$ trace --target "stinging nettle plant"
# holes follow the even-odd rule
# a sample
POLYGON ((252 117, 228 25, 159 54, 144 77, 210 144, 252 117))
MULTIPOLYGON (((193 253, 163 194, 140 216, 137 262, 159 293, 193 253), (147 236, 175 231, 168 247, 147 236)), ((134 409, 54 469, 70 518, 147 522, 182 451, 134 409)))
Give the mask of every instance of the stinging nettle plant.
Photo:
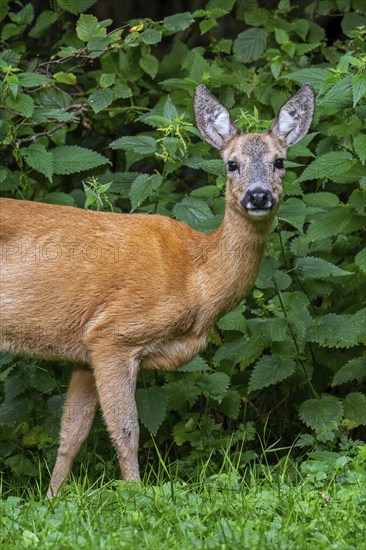
MULTIPOLYGON (((340 436, 363 437, 365 422, 365 307, 364 288, 366 273, 364 240, 365 212, 365 94, 366 90, 364 8, 355 2, 338 14, 334 6, 322 7, 322 18, 328 9, 340 19, 342 33, 332 42, 326 41, 324 22, 310 1, 301 13, 293 6, 280 2, 274 12, 238 1, 227 5, 228 17, 244 29, 235 36, 220 35, 222 7, 211 0, 206 9, 172 16, 158 22, 144 20, 117 27, 116 22, 102 21, 62 0, 49 7, 47 17, 35 14, 31 3, 3 2, 1 35, 5 48, 0 54, 1 86, 0 136, 1 144, 0 189, 1 195, 83 207, 88 199, 82 182, 93 181, 94 198, 89 192, 89 207, 120 211, 154 212, 175 217, 202 231, 216 230, 223 216, 224 168, 220 160, 212 158, 212 148, 197 139, 190 108, 195 87, 203 82, 232 113, 242 131, 251 130, 239 112, 244 109, 261 130, 296 89, 306 81, 316 89, 317 103, 312 133, 289 151, 284 186, 284 196, 253 293, 239 306, 219 321, 210 335, 208 351, 174 374, 141 376, 136 393, 140 419, 146 430, 142 432, 141 443, 148 453, 151 431, 160 445, 169 445, 171 435, 180 446, 175 457, 191 456, 192 464, 209 450, 218 456, 225 441, 235 446, 242 440, 254 451, 252 420, 259 431, 270 411, 271 438, 290 444, 300 432, 305 432, 300 443, 332 449, 340 436), (205 50, 192 41, 188 49, 184 34, 194 31, 207 41, 205 50), (24 39, 27 33, 39 49, 37 59, 24 39), (51 24, 59 40, 49 40, 51 24), (109 199, 98 202, 98 194, 109 199), (164 51, 158 49, 164 39, 164 51)), ((3 457, 7 466, 27 475, 32 472, 31 464, 20 461, 19 447, 48 456, 55 452, 57 430, 54 425, 61 407, 60 383, 65 384, 68 377, 54 374, 43 365, 6 356, 2 358, 1 382, 5 388, 1 410, 3 457), (50 410, 54 420, 46 420, 50 410)))

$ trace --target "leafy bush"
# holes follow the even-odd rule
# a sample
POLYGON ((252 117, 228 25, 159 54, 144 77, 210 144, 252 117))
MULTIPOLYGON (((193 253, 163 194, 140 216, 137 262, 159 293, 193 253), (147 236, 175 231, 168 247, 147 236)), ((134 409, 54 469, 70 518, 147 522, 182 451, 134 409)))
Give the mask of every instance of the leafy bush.
MULTIPOLYGON (((317 92, 317 107, 311 134, 290 150, 285 181, 285 195, 254 290, 236 309, 222 318, 211 332, 207 351, 173 374, 141 373, 137 398, 142 430, 141 443, 145 449, 169 447, 173 435, 175 442, 172 458, 184 458, 186 467, 211 454, 220 458, 221 448, 248 449, 238 455, 243 465, 260 449, 255 439, 256 428, 269 445, 281 438, 281 446, 288 446, 301 433, 299 445, 332 449, 340 439, 344 447, 350 434, 361 438, 366 423, 365 298, 366 269, 365 228, 366 100, 366 14, 362 0, 336 0, 308 3, 302 12, 288 0, 281 0, 273 12, 250 0, 210 0, 204 9, 167 16, 163 21, 135 20, 115 29, 112 20, 98 21, 94 15, 82 13, 96 2, 56 0, 36 17, 32 5, 0 0, 1 39, 6 48, 0 53, 1 89, 1 147, 0 192, 5 196, 102 210, 152 212, 174 217, 201 231, 212 231, 221 223, 224 207, 225 169, 212 148, 201 140, 192 117, 192 99, 195 87, 202 82, 230 109, 239 127, 246 132, 263 131, 285 100, 304 82, 311 82, 317 92), (336 37, 330 40, 322 25, 328 16, 341 23, 336 37), (222 20, 240 32, 234 36, 224 34, 222 20)), ((57 365, 54 375, 43 362, 2 356, 4 397, 1 407, 2 438, 1 449, 6 465, 22 474, 37 475, 32 456, 22 457, 20 447, 50 457, 55 450, 59 414, 67 377, 57 365)))

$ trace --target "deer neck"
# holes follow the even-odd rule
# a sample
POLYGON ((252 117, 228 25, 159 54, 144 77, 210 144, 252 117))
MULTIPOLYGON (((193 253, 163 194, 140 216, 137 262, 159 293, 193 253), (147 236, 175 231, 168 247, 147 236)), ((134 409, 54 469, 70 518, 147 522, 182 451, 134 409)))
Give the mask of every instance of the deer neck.
POLYGON ((199 269, 199 293, 203 302, 210 305, 205 313, 209 323, 213 322, 223 314, 237 305, 243 296, 249 292, 257 276, 274 216, 270 216, 264 220, 252 220, 247 218, 233 207, 227 204, 224 218, 218 229, 212 233, 202 235, 201 249, 202 253, 199 269))

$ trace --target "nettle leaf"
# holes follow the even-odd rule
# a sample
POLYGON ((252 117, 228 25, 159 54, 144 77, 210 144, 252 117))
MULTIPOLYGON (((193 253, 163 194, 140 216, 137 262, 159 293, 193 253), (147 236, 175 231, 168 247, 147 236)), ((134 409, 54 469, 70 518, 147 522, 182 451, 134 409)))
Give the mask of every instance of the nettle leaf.
POLYGON ((194 21, 191 12, 184 12, 173 15, 165 17, 163 21, 163 24, 165 28, 171 31, 176 32, 184 30, 190 26, 194 21))
POLYGON ((194 229, 199 229, 205 221, 213 217, 213 215, 210 208, 206 202, 200 199, 193 197, 189 196, 184 198, 181 202, 176 204, 173 209, 173 213, 176 219, 184 222, 191 226, 194 229))
POLYGON ((240 409, 240 405, 241 397, 238 391, 228 389, 225 394, 222 400, 219 407, 219 411, 230 418, 234 420, 238 417, 240 409))
POLYGON ((106 28, 102 27, 96 17, 92 15, 88 14, 81 14, 77 22, 76 27, 76 33, 78 38, 83 41, 87 42, 93 38, 98 37, 105 37, 107 33, 106 28))
POLYGON ((337 429, 343 415, 343 409, 341 401, 335 397, 330 395, 324 395, 319 398, 306 400, 300 407, 299 412, 300 419, 309 427, 315 431, 319 440, 324 442, 332 439, 334 431, 337 429))
POLYGON ((347 205, 342 204, 334 208, 328 212, 311 221, 306 235, 309 241, 314 241, 343 233, 352 219, 352 209, 347 205))
POLYGON ((53 156, 52 152, 46 150, 45 146, 39 143, 35 143, 26 148, 22 148, 20 152, 27 163, 30 167, 46 176, 52 182, 53 170, 53 156))
POLYGON ((136 389, 136 401, 139 418, 143 425, 155 436, 167 413, 169 398, 164 388, 156 386, 145 389, 136 389))
POLYGON ((28 118, 32 116, 34 109, 34 103, 33 98, 29 95, 23 93, 19 93, 16 97, 8 96, 6 99, 6 103, 9 108, 19 113, 25 117, 28 118))
POLYGON ((296 371, 296 363, 292 359, 284 358, 274 355, 263 355, 257 362, 254 367, 249 380, 248 391, 252 392, 256 390, 260 390, 266 387, 277 383, 291 376, 296 371))
POLYGON ((223 161, 218 159, 214 159, 206 160, 201 157, 194 156, 186 160, 185 165, 191 168, 197 169, 201 169, 208 173, 218 176, 222 175, 225 176, 226 174, 226 170, 225 165, 223 161))
POLYGON ((297 180, 299 182, 321 178, 326 178, 331 179, 333 175, 338 175, 349 171, 356 162, 350 153, 344 151, 330 152, 320 156, 313 161, 309 166, 308 165, 297 180))
POLYGON ((352 76, 352 82, 353 102, 353 107, 355 107, 360 100, 366 93, 366 75, 361 73, 362 74, 357 74, 352 76))
POLYGON ((317 90, 323 83, 325 78, 331 74, 329 70, 320 68, 310 68, 308 69, 303 69, 286 75, 286 79, 293 80, 299 84, 303 84, 306 82, 310 82, 317 90))
POLYGON ((75 15, 77 15, 85 11, 95 4, 97 0, 56 0, 58 5, 63 9, 75 15))
POLYGON ((354 150, 359 158, 362 164, 365 164, 366 160, 366 134, 362 133, 360 133, 353 137, 353 144, 354 150))
POLYGON ((39 15, 33 28, 29 31, 29 36, 33 38, 40 38, 47 30, 51 26, 56 22, 58 18, 58 14, 54 11, 48 10, 44 10, 39 15))
POLYGON ((153 154, 156 150, 156 141, 153 137, 149 136, 139 135, 141 136, 126 136, 119 138, 111 143, 110 147, 115 150, 122 149, 126 151, 134 151, 134 152, 144 156, 153 154))
POLYGON ((335 375, 333 380, 332 385, 333 386, 339 385, 353 380, 358 380, 362 378, 366 377, 366 356, 361 356, 350 360, 341 367, 335 375))
POLYGON ((366 275, 366 248, 365 248, 359 252, 355 257, 355 263, 366 275))
POLYGON ((333 193, 327 192, 316 192, 314 193, 309 193, 303 196, 303 200, 310 206, 322 208, 328 210, 333 208, 338 205, 340 201, 338 196, 333 193))
POLYGON ((197 378, 197 382, 207 396, 221 402, 230 384, 230 377, 226 373, 222 372, 215 372, 208 374, 204 374, 199 378, 197 378))
POLYGON ((198 356, 192 360, 188 363, 187 363, 176 369, 176 372, 204 372, 208 370, 209 370, 209 368, 206 362, 202 357, 198 356))
POLYGON ((131 201, 132 211, 139 207, 142 202, 147 198, 151 196, 161 185, 163 181, 162 176, 158 174, 151 175, 145 174, 140 174, 132 183, 130 190, 129 195, 131 201))
POLYGON ((92 169, 107 164, 111 164, 109 160, 98 152, 79 146, 74 145, 72 146, 62 146, 56 147, 50 151, 53 156, 53 170, 54 174, 64 175, 65 174, 70 174, 92 169))
POLYGON ((303 227, 306 217, 308 213, 307 205, 302 200, 294 198, 290 198, 285 202, 281 204, 277 217, 285 221, 293 226, 301 232, 303 232, 303 227))
POLYGON ((360 392, 355 392, 348 395, 344 402, 344 415, 347 420, 351 422, 356 426, 361 425, 366 425, 366 396, 360 392))
POLYGON ((238 357, 239 353, 243 350, 243 346, 245 345, 245 341, 243 336, 232 341, 228 341, 221 345, 216 351, 213 358, 213 362, 216 367, 224 360, 226 360, 235 364, 239 362, 238 357))
POLYGON ((253 28, 246 30, 239 34, 234 42, 233 50, 238 60, 244 63, 248 63, 259 59, 266 49, 267 43, 267 33, 264 29, 256 28, 253 28))
POLYGON ((309 341, 318 343, 320 346, 329 348, 333 347, 338 348, 347 348, 352 347, 358 344, 363 330, 363 324, 357 314, 351 315, 339 315, 331 313, 314 319, 312 325, 308 328, 306 337, 309 341))
POLYGON ((318 108, 324 113, 330 114, 340 109, 343 109, 352 106, 352 83, 350 77, 345 77, 331 87, 327 92, 323 98, 319 101, 318 108))
POLYGON ((327 261, 321 258, 309 256, 297 259, 295 267, 302 272, 303 277, 307 278, 320 279, 326 279, 335 277, 352 275, 352 273, 342 269, 327 261))

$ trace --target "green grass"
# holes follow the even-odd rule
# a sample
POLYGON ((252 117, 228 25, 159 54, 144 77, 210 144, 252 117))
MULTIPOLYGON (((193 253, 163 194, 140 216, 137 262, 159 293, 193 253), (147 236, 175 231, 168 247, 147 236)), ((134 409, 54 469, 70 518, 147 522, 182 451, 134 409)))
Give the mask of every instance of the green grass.
MULTIPOLYGON (((149 481, 140 485, 118 481, 105 484, 102 479, 89 487, 85 477, 83 482, 73 481, 65 487, 63 495, 45 502, 42 491, 36 485, 11 485, 3 483, 0 520, 1 528, 0 542, 2 549, 44 548, 71 549, 118 548, 145 549, 189 549, 193 548, 222 549, 230 548, 251 549, 335 549, 365 548, 366 520, 366 482, 365 461, 327 452, 317 454, 298 468, 288 458, 275 466, 254 464, 241 477, 235 469, 226 468, 227 473, 206 476, 204 467, 199 480, 184 483, 175 478, 154 485, 149 481)), ((360 455, 365 455, 366 445, 360 448, 360 455)))

